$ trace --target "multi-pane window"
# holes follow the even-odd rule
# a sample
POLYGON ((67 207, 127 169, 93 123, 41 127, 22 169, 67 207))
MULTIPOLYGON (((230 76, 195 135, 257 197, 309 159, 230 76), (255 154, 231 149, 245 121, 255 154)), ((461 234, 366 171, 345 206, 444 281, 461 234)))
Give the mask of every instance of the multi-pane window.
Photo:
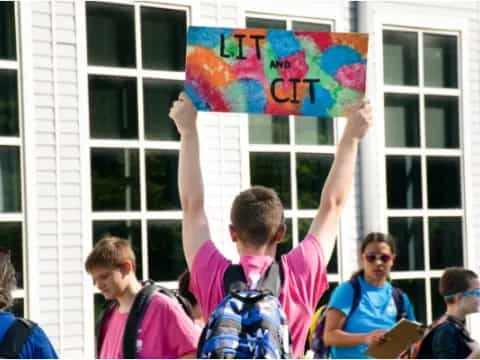
MULTIPOLYGON (((328 118, 297 116, 278 116, 251 114, 249 118, 249 159, 250 181, 251 185, 262 185, 271 187, 277 191, 285 208, 286 223, 288 228, 285 241, 281 243, 277 252, 278 256, 286 252, 301 241, 306 234, 319 206, 320 194, 335 154, 336 126, 334 119, 328 118)), ((289 18, 261 17, 252 15, 246 18, 246 28, 262 28, 328 32, 332 29, 330 23, 304 20, 300 21, 289 18)), ((338 259, 336 247, 328 266, 328 272, 335 275, 328 278, 338 281, 338 259)))
POLYGON ((24 234, 24 220, 22 194, 22 134, 20 113, 19 82, 19 71, 16 32, 16 4, 11 1, 6 2, 0 2, 0 246, 9 250, 12 262, 16 270, 17 288, 14 292, 15 303, 12 311, 21 316, 24 312, 25 279, 24 234))
POLYGON ((456 34, 385 29, 383 34, 385 134, 385 156, 387 191, 387 220, 389 232, 397 238, 398 252, 395 270, 403 272, 394 274, 394 278, 401 279, 396 281, 410 296, 419 320, 429 322, 440 315, 443 310, 442 300, 438 293, 438 280, 443 268, 450 266, 462 266, 464 262, 464 206, 462 198, 462 153, 460 137, 460 98, 458 58, 459 39, 456 34))
MULTIPOLYGON (((137 275, 139 279, 151 279, 164 282, 174 281, 186 267, 181 243, 181 215, 177 184, 179 136, 168 114, 172 102, 183 88, 188 14, 186 8, 176 7, 164 8, 151 5, 86 2, 87 24, 88 72, 89 102, 92 227, 93 243, 107 234, 123 237, 130 241, 137 256, 137 275)), ((101 297, 96 297, 96 303, 100 303, 101 297)))

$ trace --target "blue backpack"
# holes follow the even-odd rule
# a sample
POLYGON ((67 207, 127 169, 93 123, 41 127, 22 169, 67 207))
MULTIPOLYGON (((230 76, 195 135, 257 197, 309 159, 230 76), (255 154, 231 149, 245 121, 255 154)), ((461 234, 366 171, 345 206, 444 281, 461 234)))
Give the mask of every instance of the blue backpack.
POLYGON ((248 289, 245 276, 240 265, 231 265, 227 268, 224 278, 224 290, 227 295, 212 313, 200 337, 197 358, 250 358, 279 359, 292 358, 290 334, 286 317, 278 300, 282 282, 282 275, 281 267, 278 263, 274 262, 261 277, 255 290, 248 289))
MULTIPOLYGON (((326 316, 329 308, 325 305, 319 309, 320 314, 314 318, 318 319, 311 338, 311 349, 313 350, 315 359, 329 358, 330 354, 330 347, 325 344, 323 336, 324 334, 326 320, 326 316)), ((357 276, 353 276, 349 281, 353 288, 353 297, 351 310, 347 316, 344 324, 346 324, 348 320, 357 308, 361 299, 361 290, 360 283, 357 276)), ((399 288, 392 286, 392 295, 397 311, 397 321, 407 316, 404 305, 403 293, 399 288)))

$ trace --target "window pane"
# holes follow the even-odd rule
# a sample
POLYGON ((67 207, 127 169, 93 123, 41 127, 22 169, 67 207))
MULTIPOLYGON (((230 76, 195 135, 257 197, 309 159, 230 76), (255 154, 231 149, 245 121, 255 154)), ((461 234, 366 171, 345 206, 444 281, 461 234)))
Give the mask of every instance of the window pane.
POLYGON ((259 18, 247 17, 246 22, 246 27, 249 28, 256 28, 277 29, 286 29, 286 21, 282 20, 266 19, 259 18))
POLYGON ((383 31, 383 48, 384 56, 383 60, 384 68, 384 84, 401 85, 418 85, 418 54, 417 33, 396 31, 383 31))
POLYGON ((250 155, 250 162, 251 184, 254 185, 263 185, 274 189, 278 194, 285 208, 287 209, 291 208, 290 173, 290 155, 287 153, 258 153, 252 152, 250 155))
POLYGON ((187 268, 182 246, 181 227, 181 220, 170 221, 148 221, 148 241, 149 277, 156 281, 169 281, 176 280, 181 273, 187 268))
POLYGON ((138 137, 137 112, 137 103, 136 80, 134 79, 115 77, 89 76, 89 98, 90 120, 90 133, 92 138, 119 139, 134 139, 138 137))
POLYGON ((438 87, 457 88, 457 75, 458 71, 457 64, 457 37, 445 35, 424 34, 424 68, 425 86, 438 87))
POLYGON ((395 147, 420 147, 419 119, 419 101, 418 96, 414 95, 392 94, 385 94, 385 130, 386 146, 395 147))
POLYGON ((14 1, 1 1, 0 4, 0 59, 15 60, 16 58, 16 50, 15 27, 15 22, 14 1))
POLYGON ((460 168, 460 158, 432 157, 427 157, 427 170, 428 192, 428 206, 433 209, 438 208, 461 208, 460 168))
POLYGON ((276 116, 257 114, 249 114, 249 140, 251 144, 289 144, 289 122, 288 116, 276 116))
POLYGON ((334 156, 327 154, 322 155, 316 154, 297 154, 297 181, 298 203, 298 208, 303 209, 317 209, 319 205, 321 192, 333 161, 334 156))
POLYGON ((109 4, 98 2, 86 2, 88 61, 89 65, 128 67, 135 67, 136 63, 135 50, 134 6, 130 6, 109 4))
POLYGON ((394 209, 397 208, 404 209, 421 208, 422 204, 421 175, 420 157, 404 156, 387 156, 386 160, 387 168, 387 200, 388 208, 394 209))
POLYGON ((23 288, 23 273, 23 252, 22 229, 22 224, 19 222, 0 222, 0 246, 4 247, 10 250, 11 261, 15 269, 16 273, 17 287, 19 288, 23 288))
POLYGON ((9 70, 0 70, 0 136, 18 136, 19 134, 18 117, 17 72, 9 70))
POLYGON ((326 24, 322 24, 305 22, 297 21, 293 21, 292 24, 292 30, 309 31, 327 32, 331 31, 331 29, 330 25, 326 24))
POLYGON ((462 218, 458 217, 440 217, 436 218, 432 217, 429 220, 430 259, 430 265, 432 269, 442 269, 453 266, 463 266, 463 249, 462 222, 462 218))
POLYGON ((408 218, 388 218, 389 233, 396 239, 397 255, 395 260, 394 271, 407 271, 424 270, 424 264, 423 225, 422 218, 406 217, 408 218))
POLYGON ((93 234, 94 244, 105 236, 116 236, 128 240, 131 245, 136 257, 136 274, 138 279, 143 279, 142 259, 141 242, 141 225, 139 220, 126 220, 112 221, 93 221, 93 234))
POLYGON ((437 319, 442 316, 445 312, 446 310, 446 306, 445 302, 439 292, 439 280, 438 278, 434 278, 430 280, 431 282, 432 314, 432 318, 433 320, 437 319))
MULTIPOLYGON (((332 273, 338 273, 338 252, 337 248, 338 237, 335 243, 334 249, 329 260, 327 268, 327 273, 331 274, 332 273)), ((298 230, 299 234, 298 237, 300 241, 304 241, 303 240, 307 234, 313 219, 309 218, 307 219, 301 218, 303 219, 298 219, 298 230)))
POLYGON ((187 28, 185 11, 168 9, 163 9, 148 7, 141 7, 142 47, 143 68, 152 69, 174 71, 183 71, 185 68, 186 32, 187 28))
POLYGON ((144 79, 143 85, 144 87, 144 110, 145 132, 145 138, 149 140, 157 140, 174 141, 179 140, 179 135, 173 121, 169 118, 168 114, 173 101, 177 99, 179 94, 183 89, 183 81, 144 79))
POLYGON ((280 260, 281 255, 288 253, 293 247, 292 232, 292 219, 285 219, 285 224, 287 227, 287 229, 284 240, 277 246, 276 259, 277 261, 281 261, 280 260))
POLYGON ((296 144, 307 145, 333 145, 334 141, 333 118, 308 117, 300 116, 295 116, 294 122, 295 124, 295 140, 296 144))
POLYGON ((19 148, 15 146, 0 146, 0 212, 22 212, 21 199, 21 189, 20 166, 20 161, 19 148))
POLYGON ((146 159, 147 202, 147 210, 180 210, 180 202, 178 192, 177 180, 178 162, 178 151, 158 150, 148 150, 145 155, 146 159))
POLYGON ((98 149, 91 149, 92 196, 92 206, 94 211, 109 210, 123 211, 140 209, 139 168, 138 151, 127 149, 98 149))
POLYGON ((16 298, 10 311, 16 316, 18 317, 22 317, 22 319, 25 315, 24 306, 24 299, 22 298, 16 298))
POLYGON ((456 97, 438 96, 425 96, 425 105, 426 137, 427 147, 436 148, 459 148, 459 125, 458 98, 456 97))
POLYGON ((393 280, 392 284, 398 287, 406 293, 413 307, 416 320, 423 323, 427 322, 426 306, 426 302, 425 279, 407 279, 405 280, 393 280))

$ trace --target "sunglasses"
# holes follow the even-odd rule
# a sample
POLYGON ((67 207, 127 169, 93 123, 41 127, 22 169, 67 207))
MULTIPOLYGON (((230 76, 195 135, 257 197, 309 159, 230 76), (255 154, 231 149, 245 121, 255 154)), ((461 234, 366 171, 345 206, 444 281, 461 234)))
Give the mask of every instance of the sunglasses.
MULTIPOLYGON (((464 296, 471 296, 480 298, 480 288, 477 288, 477 289, 462 291, 464 292, 459 292, 464 296)), ((457 293, 452 293, 454 294, 451 294, 444 296, 446 299, 455 297, 457 293)))
POLYGON ((462 294, 465 296, 471 296, 480 298, 480 288, 476 288, 478 289, 468 290, 463 292, 462 294))
POLYGON ((370 263, 374 263, 375 261, 379 260, 384 263, 389 262, 393 257, 392 255, 383 253, 378 253, 370 252, 365 254, 364 255, 365 259, 370 263))

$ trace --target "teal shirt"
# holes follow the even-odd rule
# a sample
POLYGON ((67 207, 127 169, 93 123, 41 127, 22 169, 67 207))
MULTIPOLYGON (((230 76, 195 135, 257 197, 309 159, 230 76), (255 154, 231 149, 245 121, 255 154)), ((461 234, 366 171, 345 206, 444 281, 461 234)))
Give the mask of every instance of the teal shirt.
MULTIPOLYGON (((377 330, 384 329, 390 329, 397 321, 397 311, 392 293, 392 286, 388 281, 383 287, 376 287, 369 284, 360 275, 359 280, 361 292, 361 297, 358 306, 346 321, 343 330, 350 333, 366 333, 377 330)), ((329 301, 328 307, 337 309, 348 317, 352 306, 353 298, 353 287, 350 282, 345 282, 335 289, 329 301)), ((332 358, 370 358, 363 353, 368 347, 365 343, 360 345, 351 347, 331 347, 331 354, 332 358)), ((408 319, 415 320, 413 309, 408 297, 404 294, 404 307, 408 319)))

